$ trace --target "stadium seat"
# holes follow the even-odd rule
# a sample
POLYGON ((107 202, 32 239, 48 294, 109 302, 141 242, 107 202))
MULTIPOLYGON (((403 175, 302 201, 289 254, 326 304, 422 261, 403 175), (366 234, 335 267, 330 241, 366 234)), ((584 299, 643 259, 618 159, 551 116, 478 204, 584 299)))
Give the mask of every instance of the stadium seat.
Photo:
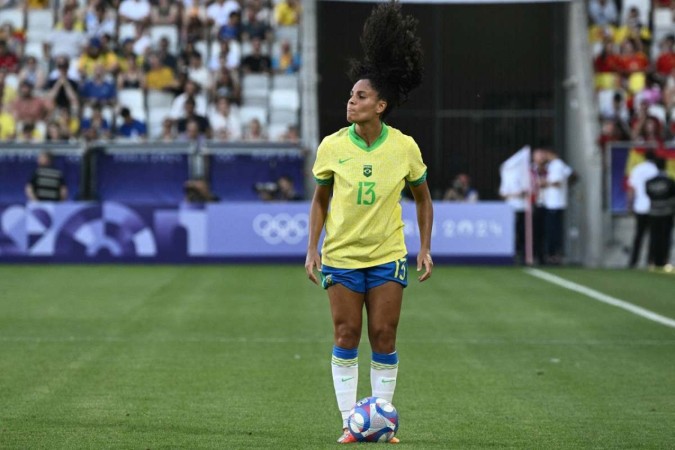
POLYGON ((119 42, 123 42, 127 38, 135 39, 136 33, 136 26, 132 23, 125 23, 119 25, 119 39, 118 37, 119 42))
POLYGON ((27 41, 24 47, 24 56, 33 56, 39 61, 44 59, 44 50, 43 43, 34 41, 27 41))
POLYGON ((270 124, 287 126, 292 125, 298 125, 299 119, 297 111, 287 110, 282 109, 280 110, 270 110, 270 124))
POLYGON ((270 77, 265 74, 245 74, 242 79, 242 91, 251 90, 269 90, 270 84, 270 77))
POLYGON ((292 50, 297 51, 299 47, 299 26, 278 26, 275 31, 275 44, 277 44, 284 40, 288 40, 291 44, 292 50))
POLYGON ((162 127, 163 123, 165 119, 170 117, 171 108, 161 107, 155 107, 157 108, 149 109, 148 112, 147 129, 149 138, 154 139, 161 137, 162 127))
POLYGON ((286 132, 288 128, 287 124, 281 123, 271 123, 268 128, 268 136, 271 141, 281 141, 283 136, 286 132))
POLYGON ((5 77, 5 85, 14 89, 14 90, 18 90, 19 84, 19 79, 17 74, 11 73, 7 73, 5 77))
POLYGON ((666 110, 664 106, 659 104, 653 104, 649 106, 648 111, 649 115, 654 117, 658 119, 662 126, 666 123, 667 115, 666 110))
POLYGON ((666 8, 655 8, 653 16, 654 29, 666 29, 671 30, 673 25, 673 14, 671 10, 666 8))
MULTIPOLYGON (((156 47, 159 42, 161 38, 166 37, 169 42, 169 52, 176 54, 178 51, 178 30, 176 26, 166 25, 155 25, 150 28, 150 35, 153 47, 156 47)), ((206 58, 205 54, 201 55, 206 58)))
POLYGON ((27 15, 27 40, 30 42, 37 42, 42 43, 51 34, 54 23, 54 16, 51 10, 30 10, 27 15))
POLYGON ((211 53, 209 53, 209 48, 206 42, 202 41, 199 41, 194 44, 194 49, 198 52, 199 52, 201 56, 203 61, 208 61, 210 57, 211 53))
POLYGON ((272 82, 272 88, 275 90, 281 89, 285 89, 298 90, 299 86, 299 76, 296 74, 278 74, 273 77, 272 82))
POLYGON ((611 89, 604 89, 606 90, 601 90, 597 93, 599 112, 601 117, 605 117, 613 113, 613 101, 615 93, 615 90, 611 89))
POLYGON ((241 123, 245 124, 249 123, 252 119, 256 118, 260 121, 262 125, 266 125, 268 122, 267 116, 268 114, 267 108, 258 106, 242 106, 239 111, 240 111, 240 115, 241 123))
POLYGON ((173 101, 174 97, 171 93, 161 91, 149 90, 147 93, 147 98, 146 98, 148 110, 152 110, 158 108, 166 108, 170 109, 173 101))
POLYGON ((14 8, 12 9, 0 10, 0 25, 8 22, 16 29, 24 29, 24 13, 21 8, 14 8))
POLYGON ((132 117, 138 120, 145 121, 146 119, 146 114, 144 102, 143 91, 140 89, 121 89, 118 93, 118 102, 120 106, 124 106, 130 109, 132 117))
POLYGON ((270 108, 273 110, 284 110, 297 111, 300 107, 300 99, 298 89, 276 89, 271 91, 270 100, 270 108))

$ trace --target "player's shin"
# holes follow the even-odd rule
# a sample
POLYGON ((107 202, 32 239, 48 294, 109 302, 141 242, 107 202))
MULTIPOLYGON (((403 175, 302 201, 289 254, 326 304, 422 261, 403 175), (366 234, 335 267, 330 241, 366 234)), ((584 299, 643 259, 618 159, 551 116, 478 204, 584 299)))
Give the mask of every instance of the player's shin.
POLYGON ((344 349, 340 347, 334 346, 331 363, 334 388, 338 405, 343 421, 343 428, 347 428, 347 421, 350 411, 356 402, 358 379, 358 349, 344 349))
POLYGON ((398 366, 398 356, 396 350, 392 353, 388 354, 384 354, 373 352, 371 364, 371 380, 372 396, 382 398, 390 402, 392 401, 396 385, 398 366))

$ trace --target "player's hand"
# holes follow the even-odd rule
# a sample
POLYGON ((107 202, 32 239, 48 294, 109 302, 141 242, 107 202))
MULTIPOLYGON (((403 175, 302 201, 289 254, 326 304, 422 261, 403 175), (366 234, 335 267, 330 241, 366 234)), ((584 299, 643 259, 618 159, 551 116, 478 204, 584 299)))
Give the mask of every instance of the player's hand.
POLYGON ((317 277, 314 271, 315 269, 320 272, 321 270, 321 258, 317 250, 309 250, 306 257, 305 267, 306 273, 309 279, 315 284, 319 284, 317 277))
POLYGON ((429 251, 420 251, 417 257, 417 271, 420 272, 424 267, 424 273, 418 277, 418 281, 422 282, 430 278, 432 273, 433 267, 433 261, 431 255, 429 251))

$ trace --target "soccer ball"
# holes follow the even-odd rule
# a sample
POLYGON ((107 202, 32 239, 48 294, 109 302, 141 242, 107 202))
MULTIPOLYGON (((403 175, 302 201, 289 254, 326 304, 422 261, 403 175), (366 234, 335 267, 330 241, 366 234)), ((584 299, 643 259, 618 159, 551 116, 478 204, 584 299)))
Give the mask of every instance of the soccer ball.
POLYGON ((378 442, 389 442, 395 435, 399 426, 399 419, 398 414, 393 404, 388 401, 381 398, 373 397, 368 397, 359 401, 350 412, 348 420, 348 428, 351 435, 359 441, 378 442))

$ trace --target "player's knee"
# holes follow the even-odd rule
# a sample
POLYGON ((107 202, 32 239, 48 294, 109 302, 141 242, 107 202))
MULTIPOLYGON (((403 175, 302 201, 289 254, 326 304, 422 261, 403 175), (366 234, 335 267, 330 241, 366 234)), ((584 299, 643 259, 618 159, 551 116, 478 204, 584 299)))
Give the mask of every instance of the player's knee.
POLYGON ((378 353, 391 353, 395 351, 396 335, 396 328, 386 326, 376 328, 370 331, 369 336, 370 343, 373 350, 378 353))
POLYGON ((350 349, 358 347, 360 339, 360 330, 359 328, 347 325, 342 325, 335 328, 335 344, 339 347, 347 349, 350 349))

